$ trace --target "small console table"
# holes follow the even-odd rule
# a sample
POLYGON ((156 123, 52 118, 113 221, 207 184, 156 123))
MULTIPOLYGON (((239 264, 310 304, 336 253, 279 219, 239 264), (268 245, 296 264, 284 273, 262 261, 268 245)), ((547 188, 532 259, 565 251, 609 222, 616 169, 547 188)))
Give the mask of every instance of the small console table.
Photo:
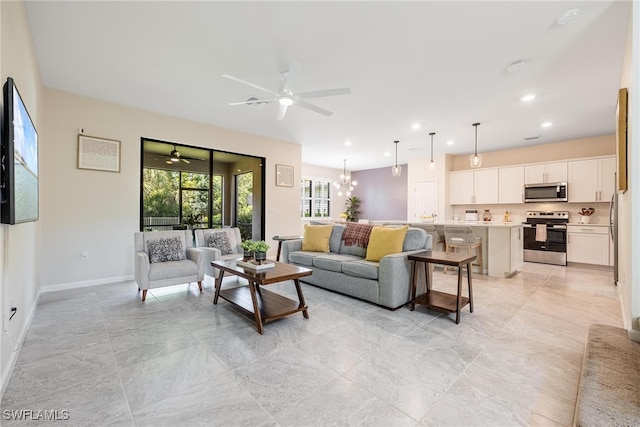
POLYGON ((434 309, 452 313, 456 313, 456 324, 460 323, 460 310, 469 303, 471 312, 473 312, 472 276, 471 267, 472 262, 476 259, 476 255, 436 251, 426 251, 410 255, 409 254, 408 259, 413 262, 411 289, 412 297, 410 310, 413 311, 416 303, 424 305, 434 309), (458 267, 457 295, 453 295, 448 293, 432 290, 431 278, 428 272, 430 263, 458 267), (417 288, 417 262, 421 262, 425 264, 425 274, 426 292, 420 296, 416 296, 417 288), (469 298, 461 296, 462 286, 462 267, 466 265, 467 272, 468 292, 469 298))
POLYGON ((274 241, 278 241, 278 245, 277 252, 276 261, 280 261, 281 250, 282 244, 283 241, 294 240, 303 238, 303 236, 297 235, 293 235, 289 236, 274 236, 273 239, 274 241))

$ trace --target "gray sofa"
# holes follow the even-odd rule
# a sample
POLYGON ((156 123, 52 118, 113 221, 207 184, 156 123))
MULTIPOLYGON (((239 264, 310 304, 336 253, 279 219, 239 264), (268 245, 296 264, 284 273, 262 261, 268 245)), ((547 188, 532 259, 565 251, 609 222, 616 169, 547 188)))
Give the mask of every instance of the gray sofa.
POLYGON ((423 229, 408 228, 403 245, 403 252, 385 256, 378 262, 365 261, 366 249, 360 246, 346 246, 342 237, 346 226, 334 223, 329 243, 330 253, 302 251, 302 239, 284 241, 282 247, 282 261, 288 263, 313 269, 313 275, 300 279, 313 285, 368 301, 386 308, 395 309, 410 301, 411 265, 406 255, 431 249, 432 239, 423 229))

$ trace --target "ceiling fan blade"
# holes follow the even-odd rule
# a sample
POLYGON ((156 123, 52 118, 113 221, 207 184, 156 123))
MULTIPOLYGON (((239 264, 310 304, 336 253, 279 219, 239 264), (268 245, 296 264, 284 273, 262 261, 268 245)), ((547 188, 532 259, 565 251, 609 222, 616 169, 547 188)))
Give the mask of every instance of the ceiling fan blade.
POLYGON ((299 93, 295 94, 296 99, 306 99, 322 97, 330 96, 351 94, 351 88, 340 88, 338 89, 334 89, 314 91, 299 93))
POLYGON ((190 164, 191 162, 185 158, 180 158, 181 161, 187 164, 190 164))
POLYGON ((284 117, 286 113, 288 107, 287 105, 283 105, 281 104, 279 108, 277 119, 278 120, 282 120, 284 117))
POLYGON ((301 64, 294 61, 290 64, 289 69, 286 73, 286 76, 284 81, 280 88, 280 93, 291 93, 291 88, 294 82, 296 81, 301 69, 301 64))
POLYGON ((272 99, 258 99, 248 100, 236 102, 229 103, 226 105, 232 106, 243 105, 247 105, 264 103, 268 103, 272 102, 276 99, 274 98, 270 98, 272 99))
POLYGON ((226 74, 222 74, 222 76, 229 79, 246 85, 251 87, 271 94, 275 96, 279 94, 271 90, 260 86, 242 79, 226 74))
POLYGON ((327 110, 302 100, 298 100, 294 103, 299 106, 310 110, 324 115, 327 116, 331 116, 333 113, 327 110))

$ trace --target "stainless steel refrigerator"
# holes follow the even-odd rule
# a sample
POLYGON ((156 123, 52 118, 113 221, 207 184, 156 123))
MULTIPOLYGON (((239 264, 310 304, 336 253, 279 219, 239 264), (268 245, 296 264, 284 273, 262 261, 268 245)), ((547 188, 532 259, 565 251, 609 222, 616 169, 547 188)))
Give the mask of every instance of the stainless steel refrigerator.
POLYGON ((610 237, 612 242, 613 248, 613 273, 614 285, 617 286, 619 278, 618 271, 618 194, 614 189, 614 193, 611 199, 609 210, 609 227, 610 237))

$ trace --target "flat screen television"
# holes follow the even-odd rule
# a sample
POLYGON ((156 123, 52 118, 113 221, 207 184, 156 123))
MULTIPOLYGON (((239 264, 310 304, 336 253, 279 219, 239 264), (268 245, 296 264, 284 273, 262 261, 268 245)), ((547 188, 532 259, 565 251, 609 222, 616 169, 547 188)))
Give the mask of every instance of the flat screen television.
POLYGON ((37 132, 13 79, 9 77, 4 87, 4 113, 2 127, 1 164, 1 183, 0 222, 7 224, 14 224, 35 221, 39 219, 38 151, 38 137, 37 132))

